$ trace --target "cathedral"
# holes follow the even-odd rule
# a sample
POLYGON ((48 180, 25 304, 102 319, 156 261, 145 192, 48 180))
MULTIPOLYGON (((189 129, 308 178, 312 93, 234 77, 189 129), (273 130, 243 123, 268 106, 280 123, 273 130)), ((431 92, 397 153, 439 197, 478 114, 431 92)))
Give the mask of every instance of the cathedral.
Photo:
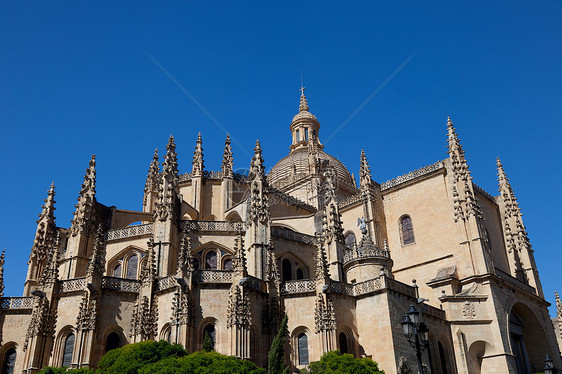
POLYGON ((562 368, 557 339, 561 332, 554 330, 518 202, 499 158, 497 162, 498 196, 491 195, 473 182, 459 137, 450 118, 446 124, 448 144, 447 158, 382 183, 373 180, 366 153, 360 151, 358 181, 339 160, 327 153, 321 141, 319 120, 311 113, 303 90, 298 111, 290 123, 289 154, 267 171, 259 141, 255 145, 253 158, 236 163, 249 165, 248 173, 235 173, 230 138, 226 137, 221 170, 205 170, 201 135, 197 137, 191 171, 180 175, 174 137, 169 138, 163 158, 155 151, 145 183, 142 210, 133 211, 105 205, 96 198, 96 158, 92 156, 78 194, 78 201, 70 227, 59 227, 55 220, 55 186, 51 185, 40 214, 28 264, 23 296, 4 296, 3 255, 0 259, 0 364, 2 373, 35 373, 44 366, 95 367, 107 350, 148 339, 179 343, 190 351, 201 350, 204 336, 209 335, 216 351, 267 365, 267 353, 284 313, 288 315, 289 332, 286 361, 296 373, 331 350, 374 359, 387 374, 427 373, 531 374, 543 370, 546 353, 552 358, 555 367, 562 368), (421 366, 405 327, 417 321, 422 342, 421 366))

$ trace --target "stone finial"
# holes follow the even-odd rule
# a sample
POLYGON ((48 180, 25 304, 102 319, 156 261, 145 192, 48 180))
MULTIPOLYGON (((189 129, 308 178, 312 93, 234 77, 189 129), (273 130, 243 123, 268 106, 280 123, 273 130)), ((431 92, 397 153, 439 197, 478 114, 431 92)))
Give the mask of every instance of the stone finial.
POLYGON ((301 87, 300 91, 301 91, 300 101, 299 108, 299 112, 308 111, 309 111, 309 107, 307 101, 307 100, 304 94, 305 87, 301 87))
POLYGON ((101 224, 99 224, 96 231, 96 235, 93 247, 92 252, 86 273, 88 278, 95 278, 102 279, 105 269, 105 233, 101 224))
POLYGON ((222 167, 221 172, 222 170, 222 178, 233 178, 233 156, 231 144, 231 140, 229 134, 227 134, 225 142, 225 146, 223 156, 222 167))
POLYGON ((250 172, 251 178, 258 178, 265 181, 265 169, 261 146, 259 140, 257 140, 254 149, 254 155, 251 162, 250 172))
POLYGON ((203 154, 202 139, 200 131, 198 134, 192 164, 193 165, 192 172, 192 176, 200 176, 203 174, 204 168, 203 154))
POLYGON ((562 303, 560 299, 559 295, 557 291, 555 291, 556 308, 557 312, 557 317, 558 319, 562 318, 562 303))
POLYGON ((178 261, 176 275, 180 277, 187 271, 189 272, 194 270, 193 265, 193 260, 192 262, 193 257, 191 245, 191 240, 188 235, 184 232, 183 236, 180 242, 180 248, 178 257, 178 261))
POLYGON ((156 192, 158 189, 158 185, 160 181, 160 177, 159 156, 158 151, 156 148, 152 160, 149 166, 147 177, 146 179, 144 193, 145 191, 145 199, 147 193, 152 192, 156 192))
POLYGON ((362 148, 361 153, 361 157, 359 174, 360 178, 360 187, 363 188, 367 187, 371 182, 371 170, 368 163, 366 155, 364 150, 362 148))
POLYGON ((36 260, 42 262, 47 258, 51 246, 56 236, 56 225, 54 213, 55 209, 55 187, 53 182, 48 190, 48 195, 42 206, 42 211, 37 222, 37 227, 33 245, 31 250, 30 261, 36 260))
POLYGON ((508 178, 506 174, 499 156, 496 161, 498 172, 498 179, 500 196, 504 202, 505 206, 505 212, 507 217, 515 216, 519 216, 521 212, 516 198, 513 190, 511 186, 508 178))
POLYGON ((4 295, 4 287, 5 289, 4 280, 4 274, 5 254, 5 249, 3 249, 1 254, 0 257, 0 297, 3 297, 4 295))
POLYGON ((154 280, 157 275, 156 257, 154 240, 152 236, 150 236, 148 242, 147 241, 148 251, 147 258, 143 266, 142 272, 140 277, 143 285, 148 285, 154 280))
POLYGON ((317 241, 315 257, 315 264, 314 273, 316 281, 326 284, 330 278, 329 272, 326 255, 324 248, 323 241, 321 235, 317 234, 317 241))
POLYGON ((175 141, 174 136, 170 135, 166 149, 166 154, 164 158, 164 161, 162 165, 162 171, 163 177, 171 177, 177 184, 178 176, 178 165, 176 149, 175 141))
POLYGON ((162 172, 159 185, 158 186, 158 195, 154 211, 154 217, 162 221, 175 218, 177 211, 177 185, 179 180, 177 156, 175 142, 173 136, 170 136, 167 146, 166 145, 167 151, 162 164, 162 172))
POLYGON ((84 177, 84 181, 79 192, 78 202, 75 206, 76 209, 74 213, 74 217, 72 221, 71 232, 72 236, 75 236, 80 233, 84 233, 88 236, 92 230, 93 218, 93 212, 96 201, 95 193, 96 195, 96 156, 93 154, 89 162, 89 166, 84 177))
POLYGON ((271 239, 269 246, 267 250, 266 269, 265 280, 268 282, 272 282, 275 288, 278 289, 279 285, 280 285, 281 279, 277 261, 275 257, 275 250, 271 239))
POLYGON ((235 239, 234 252, 235 252, 232 260, 233 262, 233 270, 241 274, 242 276, 246 276, 247 272, 247 266, 244 245, 244 239, 242 235, 238 234, 235 239))
POLYGON ((58 281, 59 277, 59 271, 60 249, 61 243, 60 232, 57 232, 55 242, 51 244, 50 251, 50 256, 45 268, 41 277, 40 284, 44 286, 45 285, 54 284, 58 281))

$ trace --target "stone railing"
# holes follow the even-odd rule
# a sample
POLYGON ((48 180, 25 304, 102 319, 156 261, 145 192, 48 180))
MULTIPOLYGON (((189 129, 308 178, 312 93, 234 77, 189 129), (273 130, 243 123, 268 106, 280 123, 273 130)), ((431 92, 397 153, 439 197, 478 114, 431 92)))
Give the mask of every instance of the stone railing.
POLYGON ((385 287, 384 277, 377 278, 358 283, 353 285, 353 296, 358 296, 366 294, 384 289, 385 287))
POLYGON ((0 298, 0 309, 7 310, 12 310, 33 309, 33 297, 29 297, 4 297, 0 298))
POLYGON ((227 232, 240 233, 244 232, 244 222, 228 221, 203 221, 185 220, 181 221, 180 228, 182 231, 199 232, 203 231, 212 232, 227 232))
POLYGON ((386 277, 385 276, 385 280, 386 288, 409 296, 413 298, 417 298, 416 293, 415 287, 408 285, 390 278, 386 277))
POLYGON ((316 237, 302 233, 298 233, 289 229, 283 227, 275 226, 271 226, 271 235, 280 238, 313 246, 316 246, 316 237))
POLYGON ((361 201, 362 199, 362 195, 361 193, 357 193, 357 194, 351 196, 343 200, 338 204, 340 209, 342 209, 361 201))
POLYGON ((176 287, 178 284, 176 280, 173 276, 166 276, 168 277, 158 278, 156 281, 156 290, 154 291, 161 291, 176 287))
POLYGON ((444 166, 442 161, 437 161, 436 163, 426 166, 410 172, 401 176, 394 178, 388 181, 381 184, 381 190, 385 190, 417 178, 431 173, 435 171, 443 168, 444 166))
POLYGON ((446 315, 445 311, 426 304, 422 303, 418 305, 421 313, 430 316, 443 320, 446 319, 446 315))
POLYGON ((194 275, 194 281, 202 283, 232 283, 233 277, 233 272, 229 270, 197 270, 194 275))
POLYGON ((270 204, 275 204, 292 205, 307 211, 310 212, 317 212, 316 208, 291 195, 284 192, 274 187, 269 186, 267 190, 270 198, 270 204))
POLYGON ((108 289, 117 291, 126 292, 138 293, 140 290, 140 281, 133 279, 128 279, 112 277, 104 277, 101 284, 103 289, 108 289))
POLYGON ((384 250, 377 248, 367 248, 369 249, 362 248, 358 248, 353 250, 345 250, 343 257, 343 261, 344 265, 352 261, 360 259, 373 258, 390 258, 390 253, 384 250))
POLYGON ((153 230, 153 223, 137 225, 110 230, 109 230, 107 234, 107 241, 117 240, 134 237, 147 235, 152 234, 153 230))
MULTIPOLYGON (((223 178, 222 173, 222 171, 205 171, 207 170, 203 171, 203 176, 204 178, 213 179, 221 179, 223 178)), ((237 182, 247 183, 248 181, 248 176, 243 174, 238 173, 234 173, 233 175, 233 179, 237 182)), ((192 179, 192 173, 186 172, 188 173, 180 174, 177 181, 182 182, 188 181, 192 179)))
POLYGON ((352 296, 354 295, 354 285, 352 284, 346 284, 348 283, 333 281, 333 279, 330 283, 330 290, 332 293, 345 295, 352 296))
POLYGON ((316 288, 316 281, 313 279, 303 279, 299 280, 287 281, 281 284, 281 294, 295 294, 315 292, 316 288))
POLYGON ((59 282, 58 291, 59 294, 64 293, 80 291, 84 290, 86 286, 86 279, 84 278, 74 278, 76 279, 63 280, 59 282))

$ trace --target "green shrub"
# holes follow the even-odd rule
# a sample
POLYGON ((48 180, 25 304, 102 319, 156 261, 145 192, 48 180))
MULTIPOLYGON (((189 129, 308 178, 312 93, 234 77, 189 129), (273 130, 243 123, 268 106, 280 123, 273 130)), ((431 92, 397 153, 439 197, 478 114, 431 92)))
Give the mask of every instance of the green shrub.
POLYGON ((202 347, 203 351, 210 352, 214 350, 213 342, 211 337, 207 331, 205 331, 204 336, 202 347))
POLYGON ((338 351, 334 351, 324 354, 319 361, 311 362, 307 371, 302 371, 311 374, 384 374, 384 371, 378 369, 377 363, 368 358, 356 358, 350 354, 342 354, 338 351))
POLYGON ((265 369, 260 368, 250 361, 240 359, 236 357, 223 355, 213 351, 211 352, 199 351, 180 358, 171 357, 145 366, 139 369, 138 374, 228 374, 232 373, 243 374, 266 374, 265 369))
POLYGON ((95 374, 94 370, 85 368, 73 369, 69 369, 68 371, 66 367, 59 368, 55 367, 45 367, 38 373, 41 374, 64 374, 68 373, 75 374, 95 374))
POLYGON ((143 367, 169 357, 175 358, 185 356, 187 353, 180 344, 176 344, 172 345, 166 341, 162 340, 157 342, 153 341, 145 341, 133 344, 126 345, 122 347, 110 351, 100 360, 96 374, 137 374, 138 370, 143 367))

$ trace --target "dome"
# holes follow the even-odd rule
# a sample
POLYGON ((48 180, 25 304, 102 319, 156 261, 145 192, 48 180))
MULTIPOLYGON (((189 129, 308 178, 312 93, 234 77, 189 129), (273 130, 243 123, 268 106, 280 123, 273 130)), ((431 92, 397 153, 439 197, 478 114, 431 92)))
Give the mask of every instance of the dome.
MULTIPOLYGON (((308 174, 308 165, 309 161, 307 149, 300 149, 292 152, 287 156, 277 162, 268 175, 268 182, 275 187, 284 185, 286 181, 294 180, 294 175, 301 176, 304 174, 308 174)), ((336 184, 339 183, 345 184, 349 186, 354 186, 354 183, 350 173, 344 165, 334 157, 321 150, 318 150, 318 157, 321 163, 327 162, 330 167, 334 168, 337 177, 336 184)))

